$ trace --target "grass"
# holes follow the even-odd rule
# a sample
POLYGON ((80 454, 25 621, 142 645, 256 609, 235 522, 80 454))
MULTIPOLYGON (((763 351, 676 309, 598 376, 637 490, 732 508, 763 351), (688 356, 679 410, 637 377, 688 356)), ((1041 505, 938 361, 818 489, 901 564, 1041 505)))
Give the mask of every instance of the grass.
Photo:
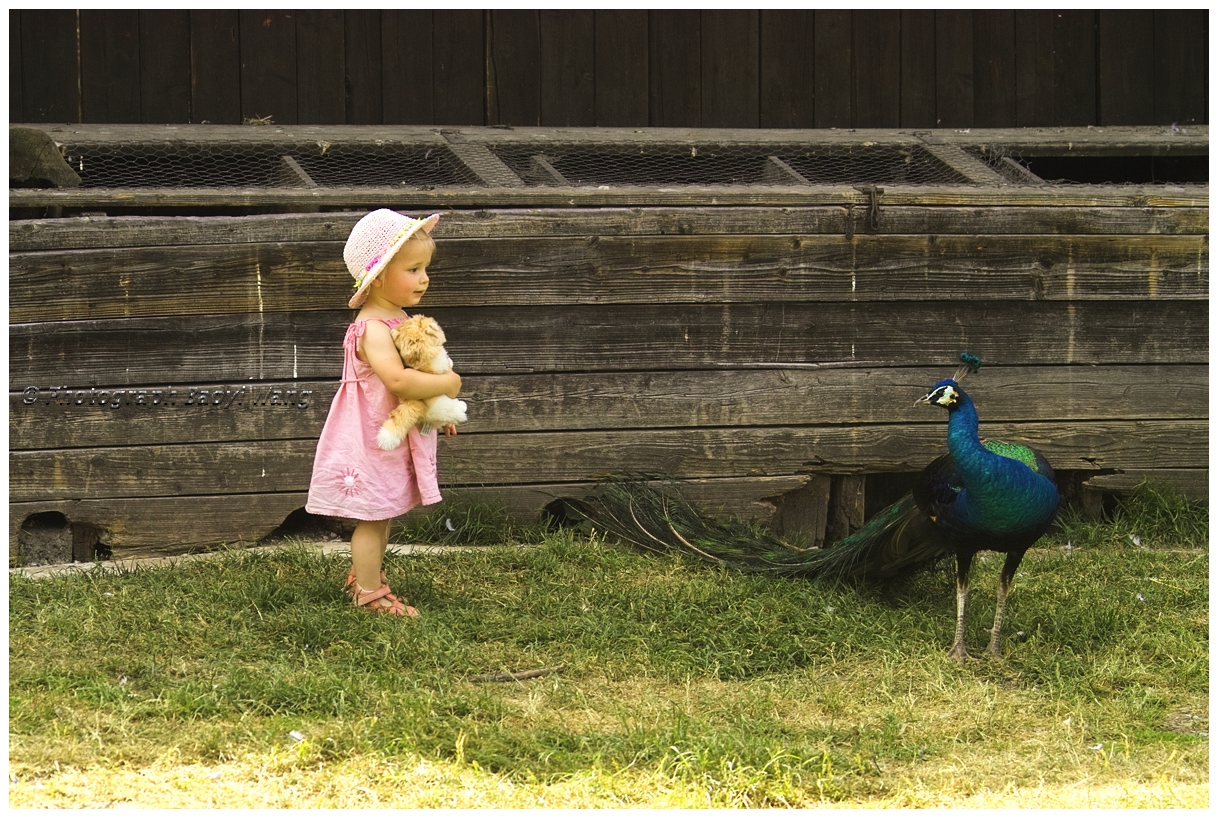
MULTIPOLYGON (((351 610, 339 593, 347 562, 300 544, 269 553, 237 552, 167 568, 10 580, 10 807, 288 807, 931 807, 1205 807, 1208 803, 1208 565, 1205 510, 1141 493, 1106 525, 1072 519, 1027 556, 1009 604, 1006 657, 959 666, 946 656, 953 629, 953 585, 947 568, 881 590, 740 575, 683 560, 646 556, 565 531, 539 537, 535 548, 493 548, 455 554, 390 556, 389 582, 424 612, 416 623, 351 610), (524 682, 478 683, 474 674, 563 665, 563 670, 524 682)), ((992 556, 976 565, 968 631, 972 649, 983 649, 1000 561, 992 556)))

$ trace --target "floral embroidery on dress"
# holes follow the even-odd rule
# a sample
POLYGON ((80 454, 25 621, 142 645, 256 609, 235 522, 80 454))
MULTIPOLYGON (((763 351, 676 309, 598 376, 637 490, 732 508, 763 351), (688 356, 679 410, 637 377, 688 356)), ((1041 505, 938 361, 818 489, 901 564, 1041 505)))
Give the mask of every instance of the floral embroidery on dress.
POLYGON ((348 467, 341 472, 340 477, 340 483, 339 490, 348 497, 352 497, 360 492, 362 488, 362 482, 358 470, 348 467))

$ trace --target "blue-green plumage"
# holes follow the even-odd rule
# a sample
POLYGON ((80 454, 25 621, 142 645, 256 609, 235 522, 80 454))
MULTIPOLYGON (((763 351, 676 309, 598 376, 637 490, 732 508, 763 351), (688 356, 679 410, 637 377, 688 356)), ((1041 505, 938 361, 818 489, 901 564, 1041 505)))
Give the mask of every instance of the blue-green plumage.
POLYGON ((585 519, 627 541, 651 550, 684 552, 741 570, 781 574, 844 578, 882 579, 906 575, 951 554, 957 565, 957 628, 951 655, 962 660, 967 656, 964 641, 964 617, 972 559, 979 550, 1007 553, 1001 573, 989 651, 998 655, 1002 622, 1009 587, 1025 551, 1047 531, 1057 514, 1060 500, 1053 472, 1045 458, 1027 446, 979 439, 979 420, 973 401, 959 386, 960 377, 979 368, 978 358, 962 354, 963 366, 954 379, 942 381, 917 402, 942 407, 948 411, 947 453, 933 460, 919 475, 910 494, 875 515, 862 528, 824 549, 802 550, 747 527, 713 520, 677 496, 657 491, 641 481, 614 481, 589 499, 568 502, 585 519))

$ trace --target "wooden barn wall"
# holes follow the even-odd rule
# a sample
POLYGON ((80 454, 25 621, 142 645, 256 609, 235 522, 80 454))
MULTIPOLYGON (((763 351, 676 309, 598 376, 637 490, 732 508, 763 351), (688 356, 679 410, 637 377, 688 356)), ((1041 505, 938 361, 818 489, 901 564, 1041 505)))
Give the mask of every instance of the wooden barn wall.
MULTIPOLYGON (((1030 441, 1062 472, 1110 473, 1109 487, 1150 475, 1205 491, 1208 456, 1208 214, 1206 194, 1162 187, 1150 190, 890 192, 875 224, 828 193, 802 204, 450 207, 438 225, 431 287, 421 310, 445 326, 472 416, 458 437, 440 443, 440 477, 447 495, 500 499, 520 514, 534 514, 556 496, 581 492, 603 475, 637 470, 679 476, 697 499, 783 526, 826 526, 828 493, 852 490, 853 475, 914 472, 943 451, 943 414, 911 404, 968 349, 988 363, 971 381, 986 435, 1030 441)), ((341 247, 359 212, 229 217, 105 217, 10 222, 10 533, 30 516, 50 511, 95 528, 118 555, 265 536, 304 504, 316 439, 338 382, 349 283, 341 247)))
POLYGON ((10 10, 10 122, 238 124, 267 116, 279 124, 386 124, 784 128, 932 128, 1183 124, 1208 122, 1208 10, 855 10, 594 11, 458 10, 25 10, 10 10))

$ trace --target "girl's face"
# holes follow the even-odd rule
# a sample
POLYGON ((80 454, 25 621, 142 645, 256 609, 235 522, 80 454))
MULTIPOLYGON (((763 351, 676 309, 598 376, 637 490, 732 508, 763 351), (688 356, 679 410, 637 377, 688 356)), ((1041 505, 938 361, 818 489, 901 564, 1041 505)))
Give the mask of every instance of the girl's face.
POLYGON ((372 285, 374 296, 378 296, 398 308, 412 307, 418 304, 427 290, 429 279, 426 269, 431 260, 432 250, 428 243, 408 240, 389 262, 372 285))

